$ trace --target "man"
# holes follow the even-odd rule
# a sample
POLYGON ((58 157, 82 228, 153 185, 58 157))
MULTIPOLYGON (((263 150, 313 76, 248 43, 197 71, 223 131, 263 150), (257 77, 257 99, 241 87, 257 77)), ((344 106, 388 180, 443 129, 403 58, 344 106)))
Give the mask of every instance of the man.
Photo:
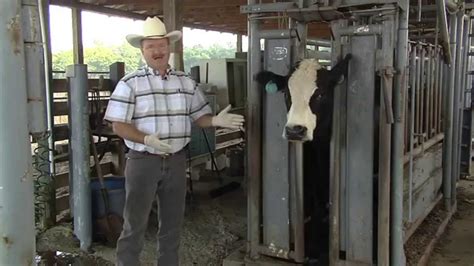
POLYGON ((123 77, 117 85, 110 99, 104 119, 111 122, 115 133, 124 139, 130 150, 128 154, 125 172, 126 180, 126 200, 124 208, 124 223, 122 232, 117 244, 117 265, 124 265, 128 266, 139 265, 139 256, 144 243, 144 237, 153 200, 157 199, 159 211, 158 254, 158 266, 173 266, 179 264, 178 250, 184 213, 186 186, 185 168, 186 162, 185 149, 190 140, 191 121, 202 127, 213 127, 241 128, 244 121, 243 116, 229 113, 230 105, 216 116, 211 116, 211 110, 203 95, 192 80, 182 73, 170 69, 168 63, 170 55, 170 43, 179 40, 182 35, 178 30, 167 33, 165 26, 159 18, 146 18, 143 27, 143 34, 126 35, 127 41, 133 46, 140 49, 147 66, 123 77))

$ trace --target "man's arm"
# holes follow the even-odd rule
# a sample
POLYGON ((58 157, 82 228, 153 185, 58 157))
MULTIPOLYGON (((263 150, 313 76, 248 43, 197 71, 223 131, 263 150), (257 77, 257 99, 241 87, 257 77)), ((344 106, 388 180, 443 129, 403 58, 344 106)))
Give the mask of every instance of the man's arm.
POLYGON ((120 122, 113 122, 112 124, 113 130, 117 135, 124 139, 126 139, 133 142, 144 144, 144 138, 146 134, 138 130, 134 125, 126 123, 120 122))
POLYGON ((212 115, 208 114, 202 116, 201 117, 194 121, 194 123, 198 126, 202 128, 212 127, 212 115))

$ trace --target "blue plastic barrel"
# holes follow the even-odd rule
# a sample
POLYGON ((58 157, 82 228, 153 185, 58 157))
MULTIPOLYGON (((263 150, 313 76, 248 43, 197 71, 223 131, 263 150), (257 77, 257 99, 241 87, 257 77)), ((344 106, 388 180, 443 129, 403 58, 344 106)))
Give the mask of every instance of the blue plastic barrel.
MULTIPOLYGON (((123 216, 123 210, 125 202, 125 178, 122 176, 114 176, 110 177, 106 177, 104 180, 105 186, 107 188, 108 194, 110 212, 123 216)), ((91 192, 92 215, 93 231, 94 236, 98 236, 96 235, 99 234, 96 222, 97 219, 106 215, 105 205, 103 199, 101 192, 101 187, 99 179, 95 178, 90 182, 91 192)))

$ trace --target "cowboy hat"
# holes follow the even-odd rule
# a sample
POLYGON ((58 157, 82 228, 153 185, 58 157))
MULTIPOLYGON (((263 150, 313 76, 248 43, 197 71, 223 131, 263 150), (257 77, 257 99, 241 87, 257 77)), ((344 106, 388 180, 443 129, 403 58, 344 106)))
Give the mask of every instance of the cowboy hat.
POLYGON ((156 17, 152 18, 148 16, 143 25, 143 34, 130 34, 126 36, 126 39, 130 45, 137 48, 141 48, 141 41, 145 39, 157 39, 168 38, 171 43, 178 40, 182 37, 182 33, 179 31, 174 31, 167 33, 164 23, 160 19, 156 17))

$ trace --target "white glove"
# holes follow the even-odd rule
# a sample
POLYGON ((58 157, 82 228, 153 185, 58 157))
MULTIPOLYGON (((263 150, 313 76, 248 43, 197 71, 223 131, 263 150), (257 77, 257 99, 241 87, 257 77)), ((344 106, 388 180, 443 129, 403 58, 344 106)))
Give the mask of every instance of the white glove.
POLYGON ((220 112, 217 116, 212 117, 212 126, 217 127, 222 127, 226 128, 237 129, 242 128, 244 122, 244 118, 242 115, 227 113, 231 109, 231 105, 228 105, 225 109, 220 112))
POLYGON ((152 134, 150 135, 146 135, 144 138, 144 144, 147 146, 149 146, 158 150, 161 152, 163 152, 167 153, 171 151, 171 145, 160 140, 158 136, 158 134, 152 134))

